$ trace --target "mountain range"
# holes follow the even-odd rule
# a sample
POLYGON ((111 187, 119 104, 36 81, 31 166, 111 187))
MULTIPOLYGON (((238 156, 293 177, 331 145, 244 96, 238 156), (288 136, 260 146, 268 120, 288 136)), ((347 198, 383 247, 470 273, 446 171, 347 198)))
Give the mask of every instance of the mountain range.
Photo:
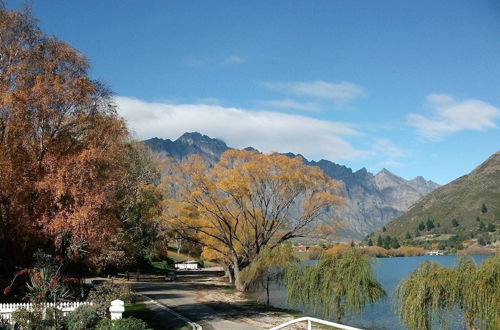
MULTIPOLYGON (((356 171, 328 160, 310 161, 299 155, 287 153, 289 157, 302 157, 306 164, 320 167, 328 176, 341 182, 345 203, 340 209, 332 209, 326 218, 333 218, 341 220, 345 226, 338 232, 342 239, 351 239, 358 240, 379 229, 387 223, 400 215, 419 199, 440 186, 421 177, 417 177, 411 180, 406 180, 384 169, 374 175, 363 168, 356 171)), ((169 156, 181 162, 191 155, 196 154, 200 155, 206 163, 213 164, 217 162, 224 151, 231 149, 224 141, 206 136, 196 132, 184 134, 174 141, 168 139, 152 138, 143 142, 161 156, 169 156)), ((256 150, 248 146, 247 150, 256 150)))
POLYGON ((409 208, 409 210, 386 225, 385 232, 374 233, 373 237, 380 235, 388 235, 400 239, 404 239, 408 236, 414 236, 418 230, 422 236, 436 236, 446 234, 458 235, 464 238, 472 237, 491 228, 491 232, 496 227, 500 227, 500 151, 498 151, 468 174, 461 177, 431 192, 409 208), (432 221, 432 225, 424 229, 422 223, 426 225, 428 221, 432 221))

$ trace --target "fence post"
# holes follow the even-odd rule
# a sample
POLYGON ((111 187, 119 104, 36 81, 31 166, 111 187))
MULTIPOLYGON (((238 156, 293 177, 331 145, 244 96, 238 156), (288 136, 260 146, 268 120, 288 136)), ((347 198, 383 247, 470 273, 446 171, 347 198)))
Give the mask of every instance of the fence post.
POLYGON ((120 300, 115 300, 111 302, 111 306, 109 308, 110 313, 111 317, 111 320, 115 320, 122 319, 122 314, 125 310, 124 303, 124 301, 120 300))
POLYGON ((306 321, 308 322, 308 330, 312 330, 312 324, 311 320, 306 321))

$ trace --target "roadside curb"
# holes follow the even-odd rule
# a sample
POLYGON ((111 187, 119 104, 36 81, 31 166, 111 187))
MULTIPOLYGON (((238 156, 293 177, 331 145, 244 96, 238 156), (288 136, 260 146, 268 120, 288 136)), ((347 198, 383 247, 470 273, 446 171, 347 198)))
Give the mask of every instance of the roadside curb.
POLYGON ((173 315, 178 318, 187 323, 191 326, 193 330, 202 330, 202 327, 198 324, 194 322, 193 322, 184 316, 174 311, 168 307, 153 299, 143 294, 140 294, 141 297, 147 298, 149 303, 153 303, 162 309, 173 315))

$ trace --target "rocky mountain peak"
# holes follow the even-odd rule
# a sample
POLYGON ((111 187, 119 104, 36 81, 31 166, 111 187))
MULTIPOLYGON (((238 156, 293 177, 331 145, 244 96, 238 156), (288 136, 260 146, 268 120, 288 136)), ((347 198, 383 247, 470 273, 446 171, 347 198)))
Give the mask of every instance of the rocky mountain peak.
MULTIPOLYGON (((345 228, 341 234, 344 238, 359 239, 380 228, 386 223, 407 210, 410 205, 437 187, 427 184, 430 181, 415 179, 409 182, 385 169, 374 175, 364 167, 354 172, 351 168, 323 159, 319 161, 309 161, 301 154, 287 153, 283 155, 293 158, 298 157, 303 158, 305 164, 320 167, 327 176, 341 182, 345 202, 342 208, 331 210, 324 220, 328 221, 333 218, 344 220, 345 228)), ((200 155, 206 164, 213 165, 218 161, 222 153, 230 148, 221 139, 215 139, 197 132, 190 132, 183 135, 174 141, 155 138, 144 141, 151 149, 161 154, 170 156, 181 162, 191 155, 196 154, 200 155)), ((257 150, 248 146, 245 150, 257 150)))

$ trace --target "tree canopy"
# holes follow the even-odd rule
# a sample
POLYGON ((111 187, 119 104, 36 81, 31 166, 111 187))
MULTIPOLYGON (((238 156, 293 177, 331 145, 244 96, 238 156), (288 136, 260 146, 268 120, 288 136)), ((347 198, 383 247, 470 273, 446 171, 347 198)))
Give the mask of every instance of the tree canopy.
POLYGON ((319 168, 305 165, 300 157, 292 158, 277 154, 266 155, 253 151, 229 150, 222 155, 220 161, 212 168, 204 165, 199 156, 193 156, 181 164, 171 161, 166 164, 164 182, 166 197, 164 206, 166 223, 180 234, 203 245, 205 254, 210 254, 228 265, 234 275, 237 287, 242 288, 239 279, 239 270, 247 266, 266 245, 271 248, 289 239, 305 236, 312 231, 314 222, 325 212, 326 207, 339 205, 342 199, 338 194, 339 183, 327 177, 319 168))
POLYGON ((9 11, 0 3, 0 229, 0 251, 11 251, 3 260, 11 266, 25 262, 38 247, 75 259, 84 258, 92 264, 97 265, 102 261, 102 252, 122 225, 132 210, 130 199, 126 200, 124 191, 132 192, 132 185, 145 183, 133 169, 131 162, 139 148, 132 146, 125 123, 116 113, 110 90, 101 83, 88 77, 89 64, 82 54, 67 44, 42 32, 28 11, 21 12, 9 11))
POLYGON ((303 265, 297 264, 288 268, 284 276, 284 282, 287 288, 288 302, 294 304, 300 304, 312 308, 314 312, 321 310, 323 317, 329 319, 332 315, 338 322, 348 313, 359 313, 367 303, 373 303, 387 295, 378 280, 377 281, 370 262, 370 257, 357 248, 348 248, 339 254, 328 254, 316 265, 303 265))
POLYGON ((399 283, 396 292, 399 316, 403 324, 412 329, 431 329, 434 320, 438 320, 442 328, 447 326, 451 316, 458 309, 462 311, 467 329, 483 326, 487 329, 498 329, 500 325, 500 293, 498 289, 500 285, 500 257, 496 255, 486 259, 478 268, 471 260, 461 259, 451 268, 447 268, 437 263, 428 261, 423 262, 418 268, 399 283))

